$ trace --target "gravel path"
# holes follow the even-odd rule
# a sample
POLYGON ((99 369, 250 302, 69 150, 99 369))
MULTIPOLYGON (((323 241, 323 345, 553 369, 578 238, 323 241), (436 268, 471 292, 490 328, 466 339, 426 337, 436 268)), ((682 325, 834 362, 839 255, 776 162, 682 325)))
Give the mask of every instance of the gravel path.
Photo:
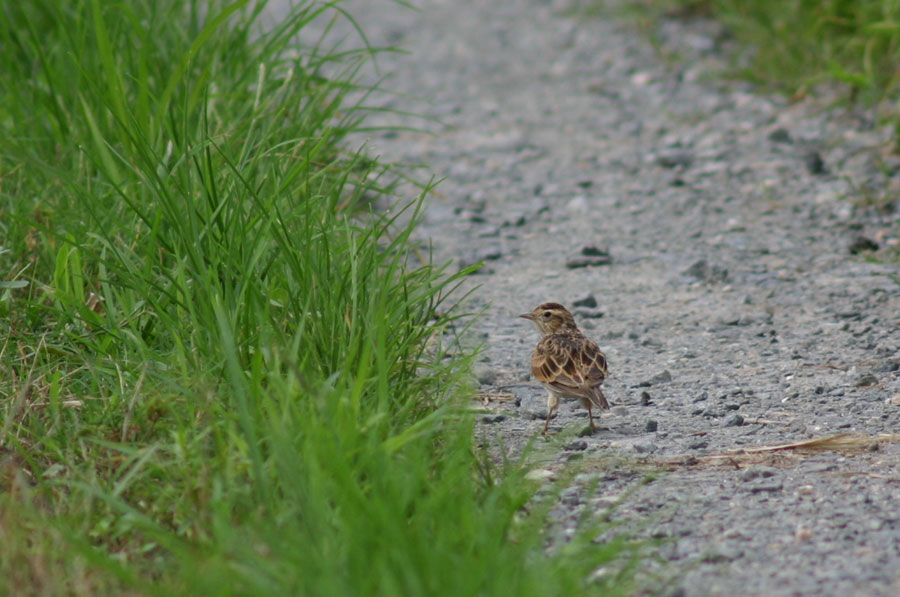
MULTIPOLYGON (((384 100, 387 107, 433 116, 442 126, 410 121, 436 134, 398 132, 372 137, 374 151, 390 161, 428 165, 443 180, 420 232, 433 243, 436 259, 487 265, 468 279, 487 351, 476 371, 490 411, 478 426, 481 436, 517 452, 541 431, 545 394, 527 373, 537 333, 516 316, 549 299, 575 307, 576 320, 608 354, 611 374, 605 393, 615 406, 603 419, 604 430, 588 438, 576 436, 588 419, 577 403, 563 403, 551 426, 559 435, 537 442, 537 476, 580 457, 585 472, 563 494, 558 514, 564 533, 584 508, 602 510, 621 497, 625 501, 610 515, 639 536, 663 539, 643 578, 645 591, 676 595, 900 595, 900 445, 874 436, 900 431, 900 266, 853 253, 873 241, 881 246, 876 258, 896 250, 897 218, 883 196, 897 195, 900 160, 878 148, 889 134, 864 113, 849 114, 756 94, 748 84, 717 79, 727 37, 712 23, 666 23, 659 32, 664 53, 679 55, 670 65, 636 30, 612 14, 579 22, 563 4, 537 0, 422 0, 416 12, 386 2, 346 4, 374 44, 395 44, 411 52, 380 57, 381 72, 394 74, 384 85, 405 95, 384 100), (735 450, 829 436, 838 432, 872 436, 844 449, 733 454, 735 450), (663 471, 652 482, 640 484, 647 470, 663 471)), ((383 116, 385 122, 410 124, 396 116, 383 116)))

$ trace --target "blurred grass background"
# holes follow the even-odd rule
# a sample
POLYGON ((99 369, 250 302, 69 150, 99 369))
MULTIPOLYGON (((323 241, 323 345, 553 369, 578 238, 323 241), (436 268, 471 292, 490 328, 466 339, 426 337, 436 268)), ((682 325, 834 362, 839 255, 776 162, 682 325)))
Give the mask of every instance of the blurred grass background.
POLYGON ((461 312, 452 293, 459 279, 414 250, 411 235, 426 192, 404 201, 392 196, 396 174, 345 140, 365 122, 357 71, 376 51, 325 48, 309 25, 353 18, 338 5, 300 2, 276 26, 262 30, 265 2, 202 0, 36 0, 0 4, 0 428, 0 593, 20 595, 558 595, 627 593, 635 560, 628 542, 594 543, 600 527, 589 519, 572 542, 546 550, 547 508, 526 507, 534 491, 515 462, 498 471, 473 443, 468 367, 473 351, 460 348, 461 312), (592 571, 615 560, 625 565, 589 584, 592 571), (378 197, 388 197, 389 210, 373 210, 378 197))
POLYGON ((812 92, 820 83, 836 83, 846 88, 849 99, 872 102, 891 101, 890 118, 897 123, 900 113, 896 103, 900 96, 900 0, 639 0, 636 6, 643 6, 647 16, 663 14, 685 17, 700 16, 714 18, 723 23, 738 42, 742 58, 739 62, 739 73, 769 89, 777 89, 795 97, 802 97, 812 92))

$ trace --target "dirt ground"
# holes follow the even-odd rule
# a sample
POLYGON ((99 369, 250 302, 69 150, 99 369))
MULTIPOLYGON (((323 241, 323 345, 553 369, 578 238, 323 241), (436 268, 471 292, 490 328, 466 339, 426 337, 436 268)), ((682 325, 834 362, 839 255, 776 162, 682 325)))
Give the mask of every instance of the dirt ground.
POLYGON ((868 112, 831 109, 823 96, 793 103, 718 75, 726 64, 728 37, 718 25, 705 22, 666 22, 658 30, 659 49, 612 10, 584 19, 565 3, 537 0, 421 0, 414 12, 391 2, 345 2, 374 46, 393 45, 407 52, 379 56, 377 74, 390 92, 369 101, 396 112, 373 115, 371 122, 419 128, 371 133, 368 144, 383 160, 425 166, 442 180, 420 227, 421 241, 433 248, 436 261, 486 265, 467 279, 472 308, 484 310, 475 330, 486 347, 476 370, 485 410, 478 433, 516 453, 539 433, 545 413, 545 393, 529 376, 530 355, 538 334, 518 315, 550 299, 571 307, 579 324, 607 353, 611 371, 605 393, 613 404, 597 434, 579 437, 588 417, 577 403, 564 403, 550 427, 557 435, 537 443, 534 475, 548 477, 576 458, 584 471, 560 500, 561 526, 574 525, 585 508, 601 510, 620 503, 610 516, 638 535, 662 540, 644 571, 643 592, 671 595, 900 595, 900 447, 892 433, 900 433, 900 279, 897 203, 899 159, 885 148, 890 135, 868 112), (772 450, 771 446, 839 435, 836 440, 772 450), (642 482, 649 469, 656 480, 642 482))

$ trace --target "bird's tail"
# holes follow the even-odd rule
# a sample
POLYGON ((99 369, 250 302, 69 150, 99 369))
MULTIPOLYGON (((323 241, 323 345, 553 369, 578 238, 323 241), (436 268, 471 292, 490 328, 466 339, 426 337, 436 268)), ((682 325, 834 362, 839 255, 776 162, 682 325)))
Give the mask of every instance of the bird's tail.
POLYGON ((593 405, 599 409, 605 410, 610 408, 609 404, 605 396, 598 385, 595 387, 591 388, 590 396, 590 400, 593 405))

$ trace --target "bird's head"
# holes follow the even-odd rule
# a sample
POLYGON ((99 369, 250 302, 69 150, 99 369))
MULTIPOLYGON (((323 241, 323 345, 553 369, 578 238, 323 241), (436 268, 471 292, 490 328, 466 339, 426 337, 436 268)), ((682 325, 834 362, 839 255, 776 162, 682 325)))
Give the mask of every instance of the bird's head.
POLYGON ((542 304, 535 308, 532 312, 520 315, 520 317, 531 320, 543 335, 550 334, 565 329, 570 329, 577 330, 573 315, 564 307, 560 304, 551 302, 542 304))

